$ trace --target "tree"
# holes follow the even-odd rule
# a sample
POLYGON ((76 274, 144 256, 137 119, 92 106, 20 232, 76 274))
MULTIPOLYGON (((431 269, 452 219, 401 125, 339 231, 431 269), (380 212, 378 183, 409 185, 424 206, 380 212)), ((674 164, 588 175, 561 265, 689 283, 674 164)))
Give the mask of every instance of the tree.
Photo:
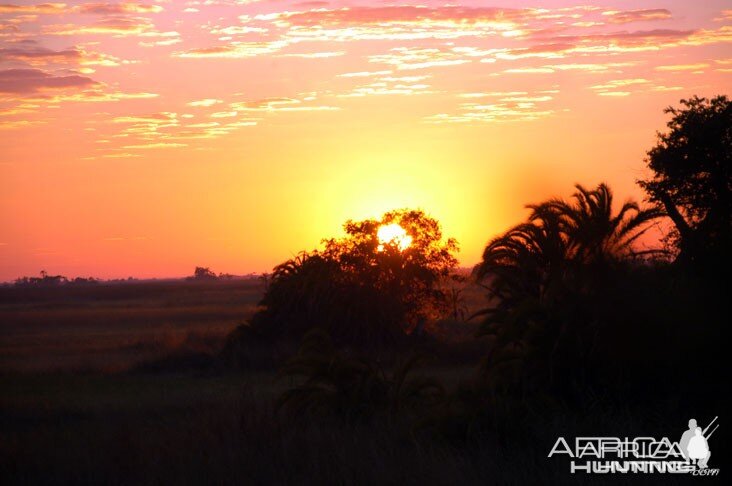
POLYGON ((584 265, 595 267, 610 264, 637 253, 633 245, 649 228, 648 223, 660 216, 661 212, 654 208, 641 209, 635 201, 626 201, 617 213, 613 214, 614 197, 610 188, 604 182, 591 191, 577 184, 572 203, 556 198, 527 207, 532 210, 527 222, 518 225, 489 242, 484 252, 482 262, 475 268, 476 276, 480 279, 490 276, 494 279, 492 285, 497 296, 504 300, 511 294, 523 295, 530 293, 538 297, 557 286, 564 279, 584 265))
POLYGON ((265 341, 298 340, 310 330, 317 328, 325 330, 336 343, 362 348, 395 344, 423 321, 446 309, 448 305, 447 293, 439 286, 442 281, 458 263, 454 255, 458 246, 454 239, 443 240, 439 223, 419 210, 398 210, 385 213, 382 218, 355 222, 348 220, 344 226, 346 237, 323 240, 323 249, 305 252, 275 267, 261 303, 263 309, 238 331, 241 340, 254 336, 265 341), (411 240, 407 246, 404 240, 379 240, 379 228, 397 224, 411 240))
POLYGON ((663 112, 671 115, 667 133, 658 133, 658 142, 648 153, 646 161, 654 176, 638 182, 648 195, 648 199, 662 207, 674 224, 675 230, 671 236, 679 251, 678 260, 683 263, 696 265, 703 269, 722 268, 730 262, 729 251, 732 232, 732 199, 730 195, 732 188, 732 102, 725 96, 717 96, 710 100, 695 96, 689 100, 681 100, 681 108, 668 107, 663 112))
POLYGON ((211 268, 205 267, 195 267, 194 274, 192 277, 189 277, 190 280, 215 280, 218 278, 214 272, 209 269, 211 268))
POLYGON ((556 213, 571 250, 570 258, 579 263, 595 265, 620 260, 630 255, 639 253, 633 248, 636 242, 649 228, 648 223, 659 217, 662 213, 654 208, 641 209, 635 201, 626 201, 614 216, 612 213, 614 198, 611 190, 605 183, 600 183, 595 190, 589 190, 577 184, 573 204, 562 201, 553 201, 534 207, 534 218, 546 217, 552 212, 556 213))
POLYGON ((531 210, 528 221, 518 225, 491 241, 485 249, 482 262, 475 269, 476 278, 485 284, 497 304, 478 313, 486 317, 478 333, 495 337, 492 351, 485 364, 485 369, 510 368, 513 374, 504 381, 516 383, 529 378, 535 382, 552 383, 561 370, 575 368, 591 353, 602 314, 606 312, 605 290, 613 285, 608 280, 609 271, 628 256, 635 254, 633 245, 647 229, 649 223, 661 214, 657 209, 642 209, 633 200, 625 203, 613 214, 613 193, 606 184, 600 184, 591 191, 578 184, 571 203, 557 198, 527 207, 531 210))

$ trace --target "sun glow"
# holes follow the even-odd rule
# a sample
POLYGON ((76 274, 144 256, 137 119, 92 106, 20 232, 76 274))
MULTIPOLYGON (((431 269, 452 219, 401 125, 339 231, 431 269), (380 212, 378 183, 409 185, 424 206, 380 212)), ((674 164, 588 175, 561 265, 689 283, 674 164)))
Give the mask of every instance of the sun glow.
POLYGON ((392 223, 390 224, 380 226, 377 232, 377 237, 379 242, 378 251, 383 251, 385 244, 395 244, 401 252, 410 246, 412 242, 412 237, 407 234, 406 230, 396 223, 392 223))

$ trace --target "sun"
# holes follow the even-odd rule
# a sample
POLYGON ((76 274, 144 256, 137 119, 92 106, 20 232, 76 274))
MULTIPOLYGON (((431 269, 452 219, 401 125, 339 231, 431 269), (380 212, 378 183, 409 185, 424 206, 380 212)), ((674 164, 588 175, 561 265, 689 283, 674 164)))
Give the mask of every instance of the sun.
POLYGON ((400 251, 403 251, 411 245, 412 241, 412 237, 407 234, 406 230, 396 223, 392 223, 385 225, 381 225, 377 232, 377 237, 379 242, 378 251, 383 251, 385 244, 396 244, 400 251))

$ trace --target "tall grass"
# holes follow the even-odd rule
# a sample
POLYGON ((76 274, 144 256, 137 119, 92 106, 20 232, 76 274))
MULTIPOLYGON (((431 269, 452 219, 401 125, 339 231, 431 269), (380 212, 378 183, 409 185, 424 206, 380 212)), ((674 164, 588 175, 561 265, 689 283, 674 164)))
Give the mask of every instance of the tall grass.
MULTIPOLYGON (((0 476, 5 484, 181 484, 468 484, 604 484, 608 479, 581 475, 570 476, 567 461, 547 459, 547 454, 557 436, 571 437, 584 434, 669 434, 684 427, 689 411, 672 402, 655 403, 653 408, 631 401, 613 404, 600 399, 590 409, 579 412, 560 407, 552 411, 551 417, 504 411, 494 425, 482 428, 466 440, 457 441, 415 429, 410 421, 400 415, 353 423, 307 416, 283 424, 273 405, 283 385, 275 385, 274 375, 257 375, 199 378, 184 375, 148 376, 47 376, 29 387, 5 376, 2 384, 15 398, 4 395, 0 409, 0 476), (57 395, 48 395, 45 405, 38 399, 55 388, 57 395), (29 407, 22 406, 22 397, 34 399, 29 407)), ((647 476, 632 479, 676 485, 684 479, 666 475, 658 478, 647 476)))

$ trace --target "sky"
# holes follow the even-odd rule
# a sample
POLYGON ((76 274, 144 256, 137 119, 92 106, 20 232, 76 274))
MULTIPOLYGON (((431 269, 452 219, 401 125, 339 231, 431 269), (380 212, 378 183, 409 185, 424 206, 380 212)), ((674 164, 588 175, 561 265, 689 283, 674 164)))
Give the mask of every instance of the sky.
POLYGON ((607 181, 619 200, 644 198, 634 181, 647 175, 643 160, 667 120, 663 109, 693 95, 728 94, 732 81, 732 1, 628 1, 438 2, 237 0, 161 1, 142 3, 0 3, 0 282, 40 272, 105 278, 185 276, 198 266, 235 274, 266 271, 300 251, 315 248, 321 239, 340 235, 345 220, 371 218, 395 208, 421 208, 441 222, 445 234, 459 240, 461 265, 477 263, 487 241, 527 217, 526 205, 553 196, 570 197, 575 183, 591 186, 607 181))

